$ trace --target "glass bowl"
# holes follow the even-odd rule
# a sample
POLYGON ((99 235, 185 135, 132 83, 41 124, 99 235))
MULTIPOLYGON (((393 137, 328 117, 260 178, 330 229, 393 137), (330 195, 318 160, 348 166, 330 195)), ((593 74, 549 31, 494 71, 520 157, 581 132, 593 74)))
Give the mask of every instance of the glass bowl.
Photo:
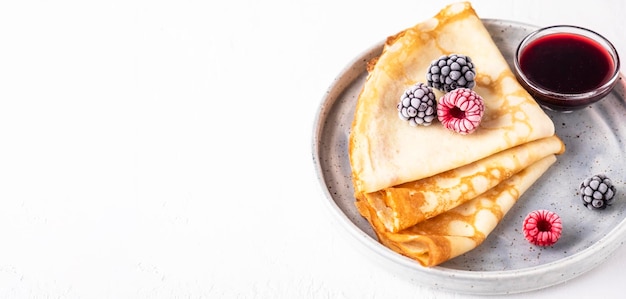
POLYGON ((521 84, 535 99, 539 104, 548 109, 565 112, 569 112, 586 107, 600 100, 610 93, 619 78, 620 62, 617 51, 611 42, 599 34, 586 28, 568 25, 557 25, 539 29, 526 36, 519 44, 515 53, 514 64, 516 75, 521 84))

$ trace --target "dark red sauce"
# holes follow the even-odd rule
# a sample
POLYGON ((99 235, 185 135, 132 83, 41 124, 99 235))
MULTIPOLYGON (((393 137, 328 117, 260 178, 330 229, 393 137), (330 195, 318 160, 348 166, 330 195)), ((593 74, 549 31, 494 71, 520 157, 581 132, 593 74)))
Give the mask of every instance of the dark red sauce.
POLYGON ((530 43, 522 52, 520 58, 520 67, 528 79, 543 88, 557 93, 579 93, 594 90, 606 82, 612 75, 614 66, 610 55, 600 44, 586 37, 574 34, 559 33, 544 36, 530 43))

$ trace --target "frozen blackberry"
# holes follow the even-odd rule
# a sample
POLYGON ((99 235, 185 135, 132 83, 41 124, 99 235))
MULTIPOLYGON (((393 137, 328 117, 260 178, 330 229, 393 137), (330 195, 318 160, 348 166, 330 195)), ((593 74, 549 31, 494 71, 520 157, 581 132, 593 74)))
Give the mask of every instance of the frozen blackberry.
POLYGON ((399 117, 403 120, 408 121, 410 125, 415 126, 419 125, 429 126, 437 116, 436 111, 436 97, 432 89, 423 83, 418 83, 405 90, 405 91, 401 97, 397 107, 399 117))
POLYGON ((426 75, 428 86, 432 87, 445 92, 448 92, 457 88, 467 88, 472 89, 475 85, 475 76, 476 74, 474 65, 470 57, 468 56, 457 54, 453 54, 451 55, 444 55, 433 61, 431 63, 426 75))
POLYGON ((611 180, 604 174, 598 174, 584 180, 581 184, 579 189, 584 206, 592 210, 599 209, 605 209, 612 204, 616 191, 616 189, 611 180))

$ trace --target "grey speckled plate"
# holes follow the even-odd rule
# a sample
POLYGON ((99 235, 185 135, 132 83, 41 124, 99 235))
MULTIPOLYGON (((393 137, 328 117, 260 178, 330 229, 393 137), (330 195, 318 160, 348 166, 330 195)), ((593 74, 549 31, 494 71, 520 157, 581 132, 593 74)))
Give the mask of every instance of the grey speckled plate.
MULTIPOLYGON (((566 144, 567 150, 531 189, 527 191, 486 240, 476 249, 436 267, 424 268, 414 261, 389 250, 378 242, 368 223, 355 209, 347 147, 347 142, 357 97, 366 76, 365 66, 367 61, 381 53, 382 42, 365 52, 349 64, 332 84, 323 99, 315 121, 313 136, 313 157, 320 183, 327 196, 327 202, 334 220, 357 243, 357 247, 387 268, 424 285, 439 289, 470 294, 496 294, 525 292, 558 284, 580 275, 601 263, 625 240, 626 226, 624 210, 626 206, 626 162, 624 158, 626 134, 626 104, 624 100, 626 82, 622 76, 611 94, 602 101, 584 109, 570 113, 547 112, 553 120, 558 134, 566 144), (535 209, 551 209, 560 215, 564 224, 563 236, 555 246, 543 248, 533 246, 524 239, 521 230, 521 223, 526 214, 535 209), (612 179, 617 189, 616 203, 608 209, 603 211, 589 211, 582 204, 576 188, 585 177, 604 172, 612 179)), ((518 42, 537 27, 503 20, 485 19, 484 23, 510 65, 518 42)))

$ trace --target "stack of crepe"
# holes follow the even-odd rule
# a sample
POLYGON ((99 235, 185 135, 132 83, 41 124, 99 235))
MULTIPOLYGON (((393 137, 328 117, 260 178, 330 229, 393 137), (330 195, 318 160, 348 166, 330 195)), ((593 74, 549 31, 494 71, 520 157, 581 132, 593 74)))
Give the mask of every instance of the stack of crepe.
MULTIPOLYGON (((447 6, 434 17, 388 38, 380 56, 368 64, 368 76, 358 99, 349 140, 349 153, 357 208, 370 223, 380 242, 391 249, 416 260, 424 266, 434 266, 464 253, 480 245, 522 194, 556 161, 556 156, 565 150, 563 143, 555 134, 553 122, 519 84, 490 35, 469 3, 458 3, 447 6), (425 75, 431 61, 442 56, 456 53, 470 56, 476 68, 476 92, 483 97, 485 104, 484 116, 479 128, 473 134, 461 135, 446 129, 436 120, 432 125, 413 127, 398 117, 396 106, 405 89, 418 82, 425 82, 425 75)), ((435 91, 440 99, 442 93, 435 91)))

